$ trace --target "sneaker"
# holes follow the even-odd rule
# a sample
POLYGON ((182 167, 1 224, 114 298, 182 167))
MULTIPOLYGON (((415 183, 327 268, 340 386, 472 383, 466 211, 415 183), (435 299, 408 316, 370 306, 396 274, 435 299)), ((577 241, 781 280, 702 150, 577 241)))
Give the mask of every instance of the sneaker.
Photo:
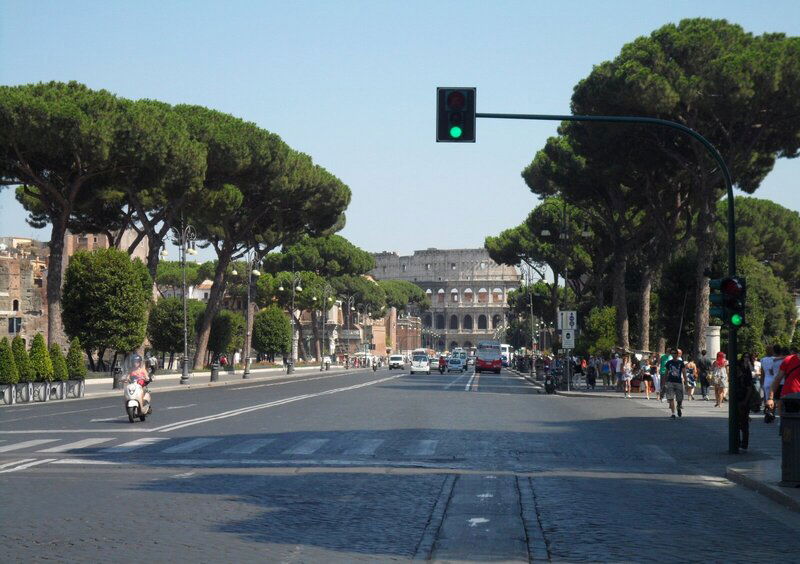
POLYGON ((672 419, 676 419, 676 415, 674 414, 673 414, 669 417, 672 419))
POLYGON ((682 409, 679 405, 677 408, 677 411, 678 417, 682 417, 682 409))

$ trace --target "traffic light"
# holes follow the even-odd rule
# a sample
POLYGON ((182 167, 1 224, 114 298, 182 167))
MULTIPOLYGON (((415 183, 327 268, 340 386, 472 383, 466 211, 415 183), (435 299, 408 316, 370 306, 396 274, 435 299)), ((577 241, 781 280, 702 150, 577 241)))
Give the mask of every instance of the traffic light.
POLYGON ((736 328, 740 327, 745 324, 746 284, 746 278, 735 276, 721 279, 713 279, 709 281, 711 292, 709 298, 710 304, 709 315, 722 319, 724 324, 736 328))
POLYGON ((475 142, 476 100, 476 88, 472 87, 458 88, 448 88, 438 87, 437 92, 437 133, 436 138, 437 142, 475 142))

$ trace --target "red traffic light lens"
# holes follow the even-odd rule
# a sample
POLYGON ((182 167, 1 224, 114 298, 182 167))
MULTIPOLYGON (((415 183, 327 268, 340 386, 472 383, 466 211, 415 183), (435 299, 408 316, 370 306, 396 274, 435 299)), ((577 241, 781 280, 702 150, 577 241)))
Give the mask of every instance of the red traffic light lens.
POLYGON ((464 94, 460 91, 452 91, 447 95, 446 102, 449 110, 461 110, 465 107, 466 101, 464 94))
POLYGON ((721 289, 722 293, 728 296, 736 297, 740 296, 743 292, 743 288, 740 282, 734 278, 730 278, 723 281, 721 285, 721 289))

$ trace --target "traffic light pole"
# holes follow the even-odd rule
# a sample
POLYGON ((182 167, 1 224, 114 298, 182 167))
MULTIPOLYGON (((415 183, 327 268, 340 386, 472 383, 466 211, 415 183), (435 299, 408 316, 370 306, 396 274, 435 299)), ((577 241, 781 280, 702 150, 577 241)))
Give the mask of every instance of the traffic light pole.
MULTIPOLYGON (((642 124, 662 126, 678 130, 694 138, 704 146, 720 168, 725 182, 727 194, 728 256, 728 266, 729 276, 736 276, 736 251, 734 199, 731 175, 725 161, 711 142, 696 131, 682 124, 673 121, 656 118, 635 116, 571 115, 515 114, 493 113, 475 113, 476 118, 554 121, 565 121, 642 124)), ((737 339, 738 328, 730 325, 728 344, 729 376, 729 392, 728 411, 729 431, 728 435, 729 453, 734 454, 739 453, 738 417, 735 398, 737 397, 737 380, 736 376, 738 354, 737 339)))

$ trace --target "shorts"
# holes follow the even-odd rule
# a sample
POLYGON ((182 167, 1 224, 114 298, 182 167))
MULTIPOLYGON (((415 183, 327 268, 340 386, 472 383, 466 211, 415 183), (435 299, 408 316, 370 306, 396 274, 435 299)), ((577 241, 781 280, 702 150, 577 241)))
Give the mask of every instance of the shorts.
POLYGON ((684 397, 684 392, 682 383, 670 382, 665 382, 665 390, 666 396, 668 400, 677 400, 679 403, 683 401, 684 397))
POLYGON ((616 381, 619 383, 621 383, 623 379, 623 374, 620 372, 616 373, 615 372, 616 381))

